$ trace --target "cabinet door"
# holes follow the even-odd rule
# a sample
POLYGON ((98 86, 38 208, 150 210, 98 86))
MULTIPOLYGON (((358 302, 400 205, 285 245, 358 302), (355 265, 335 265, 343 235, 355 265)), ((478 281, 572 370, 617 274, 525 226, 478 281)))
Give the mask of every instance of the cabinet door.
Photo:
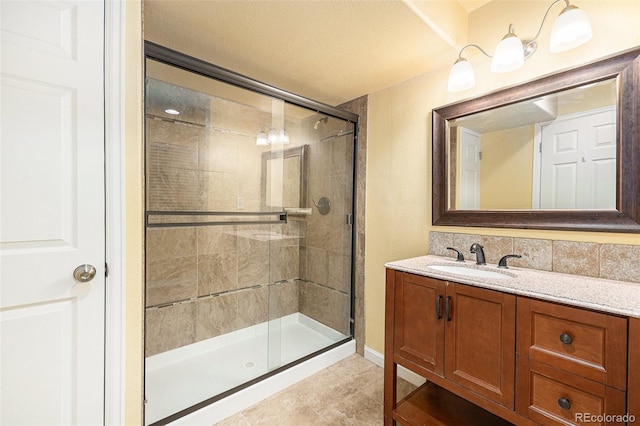
POLYGON ((515 343, 515 296, 470 286, 451 284, 447 287, 446 303, 448 306, 445 325, 446 356, 445 363, 445 377, 479 394, 504 406, 513 409, 514 405, 515 343))
POLYGON ((443 375, 444 348, 443 305, 445 290, 445 283, 441 281, 430 278, 403 273, 398 273, 396 277, 395 298, 394 354, 403 358, 429 371, 443 375))

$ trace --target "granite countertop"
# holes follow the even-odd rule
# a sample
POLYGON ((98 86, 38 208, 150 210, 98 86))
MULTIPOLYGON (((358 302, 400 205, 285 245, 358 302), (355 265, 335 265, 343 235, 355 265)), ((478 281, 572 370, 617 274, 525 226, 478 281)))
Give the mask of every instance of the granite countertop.
POLYGON ((506 269, 498 269, 496 263, 479 266, 472 261, 467 261, 463 264, 451 258, 431 255, 418 257, 385 263, 386 268, 449 281, 525 296, 616 314, 640 318, 640 284, 629 282, 588 277, 513 267, 506 269), (431 265, 440 265, 459 266, 503 273, 510 278, 484 278, 439 271, 427 267, 431 265))

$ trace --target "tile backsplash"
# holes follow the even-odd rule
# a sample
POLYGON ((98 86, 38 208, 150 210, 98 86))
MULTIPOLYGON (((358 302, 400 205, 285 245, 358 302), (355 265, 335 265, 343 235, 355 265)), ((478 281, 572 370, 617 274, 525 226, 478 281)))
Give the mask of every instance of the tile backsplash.
POLYGON ((472 244, 477 242, 484 246, 484 250, 487 262, 496 264, 503 255, 510 254, 518 254, 523 257, 519 259, 509 259, 509 264, 518 267, 608 279, 635 282, 640 282, 640 246, 632 245, 604 244, 592 242, 582 242, 540 239, 488 236, 471 234, 451 233, 432 231, 430 235, 430 245, 429 254, 453 257, 455 253, 445 247, 453 247, 461 251, 467 260, 475 260, 475 255, 469 252, 469 248, 472 244))

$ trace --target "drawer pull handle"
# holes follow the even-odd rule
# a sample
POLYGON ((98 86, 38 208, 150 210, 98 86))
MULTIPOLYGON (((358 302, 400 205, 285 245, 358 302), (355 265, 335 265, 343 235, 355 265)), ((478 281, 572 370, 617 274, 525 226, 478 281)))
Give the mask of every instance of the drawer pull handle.
POLYGON ((563 397, 557 400, 559 407, 565 410, 569 410, 571 407, 571 403, 569 400, 569 399, 563 397))
POLYGON ((436 299, 436 304, 435 308, 436 312, 436 319, 438 320, 442 319, 442 306, 441 308, 442 295, 438 295, 436 299))
POLYGON ((569 334, 565 333, 562 333, 559 338, 562 343, 567 345, 572 344, 573 340, 571 336, 569 334))

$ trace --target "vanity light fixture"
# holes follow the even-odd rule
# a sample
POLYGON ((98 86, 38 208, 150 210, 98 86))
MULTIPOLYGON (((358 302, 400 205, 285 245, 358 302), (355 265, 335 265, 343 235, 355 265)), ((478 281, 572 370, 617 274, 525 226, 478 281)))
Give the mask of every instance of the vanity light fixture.
POLYGON ((267 138, 267 135, 262 129, 258 134, 256 138, 256 145, 259 146, 264 146, 269 145, 269 142, 267 138))
POLYGON ((267 132, 265 132, 266 127, 258 133, 256 139, 256 146, 266 146, 272 144, 290 144, 290 139, 288 133, 285 129, 279 130, 275 128, 269 128, 267 132))
POLYGON ((552 7, 560 1, 567 3, 552 27, 549 46, 549 51, 553 53, 563 52, 579 46, 591 39, 592 33, 590 21, 584 12, 575 6, 570 4, 569 0, 555 0, 546 11, 537 33, 533 38, 522 40, 516 35, 514 25, 510 24, 508 32, 499 43, 493 55, 489 54, 479 46, 475 44, 468 44, 461 49, 458 57, 449 74, 448 87, 449 92, 457 92, 469 89, 475 85, 475 77, 472 66, 462 55, 463 51, 469 47, 474 47, 480 50, 485 56, 492 58, 491 71, 497 73, 513 71, 523 66, 525 60, 529 58, 537 49, 536 40, 540 34, 547 17, 552 7))

